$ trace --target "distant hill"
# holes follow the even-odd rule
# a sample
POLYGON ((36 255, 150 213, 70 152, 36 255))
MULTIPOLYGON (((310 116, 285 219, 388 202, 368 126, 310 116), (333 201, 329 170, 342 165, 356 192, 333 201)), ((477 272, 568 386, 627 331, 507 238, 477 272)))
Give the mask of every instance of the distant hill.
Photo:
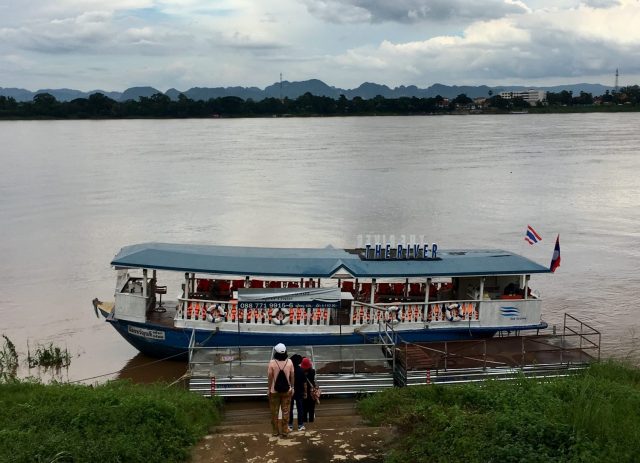
POLYGON ((123 92, 119 99, 121 101, 133 100, 137 100, 141 97, 150 97, 155 94, 162 92, 152 87, 148 87, 135 87, 129 88, 123 92))
POLYGON ((31 101, 35 95, 35 93, 24 89, 16 88, 4 88, 0 87, 0 95, 13 98, 17 101, 31 101))
MULTIPOLYGON (((371 99, 379 95, 386 98, 412 97, 423 98, 434 97, 439 95, 445 98, 453 98, 463 93, 472 98, 489 96, 489 90, 495 95, 503 91, 519 91, 533 88, 558 93, 565 90, 577 95, 582 91, 598 96, 614 89, 600 84, 591 84, 585 83, 544 87, 530 86, 502 86, 490 87, 485 85, 473 86, 451 86, 438 83, 426 88, 420 88, 414 85, 391 88, 377 83, 366 82, 354 89, 343 89, 331 86, 318 79, 311 79, 306 81, 292 82, 286 81, 274 83, 263 90, 257 87, 194 87, 184 91, 172 88, 164 93, 173 100, 177 100, 180 93, 193 100, 207 100, 212 98, 227 97, 231 96, 258 101, 267 98, 287 98, 294 99, 308 92, 317 96, 324 96, 336 99, 343 95, 349 99, 356 97, 371 99)), ((98 90, 87 92, 70 89, 43 89, 35 92, 18 88, 0 88, 0 95, 13 97, 18 101, 31 101, 36 94, 46 92, 51 94, 60 101, 68 101, 78 98, 86 98, 91 94, 99 92, 117 101, 137 100, 141 97, 149 97, 156 93, 163 93, 152 87, 143 86, 128 88, 123 92, 109 92, 98 90)))
POLYGON ((32 101, 34 96, 40 93, 48 93, 54 96, 59 101, 70 101, 77 98, 86 98, 92 94, 97 93, 102 93, 106 96, 115 100, 119 100, 122 93, 120 92, 111 92, 100 90, 94 90, 86 92, 70 89, 40 89, 36 91, 30 91, 25 89, 15 88, 4 88, 0 87, 0 95, 10 97, 12 97, 18 101, 32 101))
POLYGON ((280 83, 275 83, 272 85, 265 88, 263 98, 269 97, 276 98, 296 98, 308 92, 316 96, 325 96, 337 99, 344 90, 329 86, 320 80, 316 79, 309 80, 297 82, 282 81, 282 90, 280 83))

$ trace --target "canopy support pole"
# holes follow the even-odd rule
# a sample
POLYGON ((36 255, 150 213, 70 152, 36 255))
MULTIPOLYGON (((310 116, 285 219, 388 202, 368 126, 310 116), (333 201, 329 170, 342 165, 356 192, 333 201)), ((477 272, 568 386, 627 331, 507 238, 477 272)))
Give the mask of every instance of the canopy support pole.
POLYGON ((145 267, 143 270, 143 292, 142 296, 146 298, 148 295, 148 287, 147 289, 148 281, 148 271, 145 267))

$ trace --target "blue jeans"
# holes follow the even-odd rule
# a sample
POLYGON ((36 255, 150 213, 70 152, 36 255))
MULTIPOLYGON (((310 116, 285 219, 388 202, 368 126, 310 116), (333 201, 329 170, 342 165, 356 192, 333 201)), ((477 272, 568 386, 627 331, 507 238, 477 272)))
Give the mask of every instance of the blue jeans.
POLYGON ((297 409, 298 427, 302 426, 305 421, 305 417, 303 409, 303 397, 298 397, 294 395, 291 401, 292 401, 291 405, 289 409, 289 426, 293 426, 293 403, 295 403, 297 409))

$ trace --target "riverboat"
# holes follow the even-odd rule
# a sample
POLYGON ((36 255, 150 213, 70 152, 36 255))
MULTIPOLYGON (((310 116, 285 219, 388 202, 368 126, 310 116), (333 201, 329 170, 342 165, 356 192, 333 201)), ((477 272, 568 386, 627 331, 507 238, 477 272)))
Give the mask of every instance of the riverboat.
POLYGON ((367 246, 361 249, 309 248, 270 248, 154 243, 145 243, 123 247, 110 264, 117 270, 115 302, 94 301, 94 307, 129 343, 145 354, 157 357, 186 357, 191 343, 201 347, 268 346, 280 342, 290 345, 345 345, 375 342, 383 329, 391 329, 397 342, 419 342, 457 340, 491 337, 500 332, 546 329, 547 325, 541 318, 541 297, 530 289, 530 276, 551 270, 522 256, 504 250, 439 250, 436 245, 367 246), (167 296, 178 293, 174 300, 167 296))

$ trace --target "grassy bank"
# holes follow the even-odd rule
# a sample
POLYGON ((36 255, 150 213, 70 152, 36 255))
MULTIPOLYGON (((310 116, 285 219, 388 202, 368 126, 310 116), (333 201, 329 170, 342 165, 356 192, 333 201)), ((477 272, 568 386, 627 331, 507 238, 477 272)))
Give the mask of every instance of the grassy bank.
POLYGON ((115 382, 96 387, 69 385, 46 385, 24 382, 10 382, 0 385, 0 461, 15 462, 175 462, 187 460, 189 448, 205 434, 210 426, 220 421, 220 400, 209 400, 183 390, 163 385, 133 385, 127 382, 115 382))
POLYGON ((393 462, 559 462, 638 462, 640 456, 640 370, 613 363, 603 363, 592 367, 578 376, 553 380, 544 383, 523 379, 512 382, 493 382, 460 386, 427 386, 392 390, 363 399, 358 405, 362 414, 374 423, 395 425, 400 433, 395 446, 385 461, 393 462))

